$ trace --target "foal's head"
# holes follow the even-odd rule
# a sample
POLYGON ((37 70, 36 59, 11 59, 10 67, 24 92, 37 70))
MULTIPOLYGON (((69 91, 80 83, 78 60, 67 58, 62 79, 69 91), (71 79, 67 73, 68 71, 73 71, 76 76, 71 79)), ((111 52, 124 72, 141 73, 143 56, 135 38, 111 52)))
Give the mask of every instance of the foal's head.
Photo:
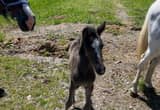
POLYGON ((105 73, 105 67, 103 63, 103 59, 102 52, 103 44, 102 40, 100 36, 103 31, 104 31, 105 27, 105 22, 99 26, 98 27, 97 29, 96 29, 92 27, 87 27, 83 29, 82 34, 81 43, 81 47, 80 54, 82 54, 82 53, 86 55, 84 56, 87 56, 90 62, 97 73, 101 75, 105 73))

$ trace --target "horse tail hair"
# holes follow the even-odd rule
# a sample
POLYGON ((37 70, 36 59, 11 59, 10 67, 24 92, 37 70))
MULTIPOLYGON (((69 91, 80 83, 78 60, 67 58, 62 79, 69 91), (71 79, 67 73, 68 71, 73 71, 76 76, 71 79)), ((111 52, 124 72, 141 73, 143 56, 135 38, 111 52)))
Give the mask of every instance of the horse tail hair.
POLYGON ((148 46, 148 17, 146 16, 145 20, 140 33, 137 41, 137 53, 138 59, 140 59, 142 55, 146 50, 148 46))

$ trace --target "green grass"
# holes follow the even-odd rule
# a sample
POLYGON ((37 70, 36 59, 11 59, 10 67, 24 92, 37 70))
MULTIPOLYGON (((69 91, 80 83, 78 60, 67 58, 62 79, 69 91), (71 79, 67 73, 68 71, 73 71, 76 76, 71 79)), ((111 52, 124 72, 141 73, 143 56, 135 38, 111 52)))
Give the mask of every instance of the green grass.
POLYGON ((63 84, 69 81, 68 80, 66 73, 66 68, 64 65, 54 66, 49 68, 49 64, 40 64, 26 60, 19 59, 19 58, 3 56, 0 56, 0 86, 4 88, 7 91, 8 95, 0 100, 0 110, 54 110, 57 108, 61 109, 65 107, 63 107, 65 100, 66 93, 65 93, 63 84))
POLYGON ((116 18, 113 16, 115 15, 113 9, 114 11, 114 7, 111 1, 109 0, 87 0, 38 0, 38 3, 37 0, 30 0, 31 5, 35 14, 36 15, 38 24, 58 24, 64 22, 71 22, 75 23, 79 22, 88 23, 97 23, 101 22, 105 20, 111 22, 118 22, 116 18))
POLYGON ((0 32, 0 42, 3 42, 5 38, 5 35, 4 34, 0 32))
MULTIPOLYGON (((32 9, 36 16, 37 20, 37 25, 41 25, 58 24, 66 22, 79 23, 77 22, 86 23, 99 23, 103 21, 109 21, 107 22, 112 23, 119 24, 120 22, 115 16, 115 11, 116 6, 114 5, 113 1, 109 0, 64 0, 30 0, 30 2, 32 9)), ((135 22, 135 25, 140 25, 143 23, 144 17, 148 8, 153 1, 154 0, 121 0, 122 3, 128 8, 128 12, 135 22)), ((9 24, 1 15, 0 20, 0 26, 3 27, 9 26, 10 22, 9 24)), ((15 25, 15 22, 12 22, 13 25, 15 25)))
POLYGON ((149 7, 153 1, 154 0, 121 0, 121 1, 124 5, 125 6, 128 8, 128 13, 132 18, 134 21, 135 25, 140 26, 142 25, 146 14, 149 7))
MULTIPOLYGON (((49 24, 59 24, 65 22, 71 22, 75 23, 79 22, 88 23, 99 23, 105 20, 112 23, 118 22, 118 21, 115 17, 114 7, 112 3, 112 1, 108 0, 86 0, 30 0, 30 2, 32 9, 36 16, 37 20, 37 24, 42 24, 40 25, 49 24)), ((1 22, 1 18, 0 20, 1 22)))
POLYGON ((15 28, 17 24, 16 22, 9 17, 7 18, 9 19, 5 19, 1 14, 0 17, 0 28, 2 29, 3 28, 10 27, 15 28))
POLYGON ((7 20, 4 20, 6 19, 2 16, 0 16, 0 26, 3 27, 7 25, 5 24, 8 24, 7 20))

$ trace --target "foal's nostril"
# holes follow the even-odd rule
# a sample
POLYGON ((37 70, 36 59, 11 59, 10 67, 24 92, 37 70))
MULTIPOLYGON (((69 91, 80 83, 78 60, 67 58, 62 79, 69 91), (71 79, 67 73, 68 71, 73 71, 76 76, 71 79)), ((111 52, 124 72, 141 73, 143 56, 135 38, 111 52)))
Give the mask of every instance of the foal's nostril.
POLYGON ((99 66, 101 67, 97 67, 96 71, 99 75, 103 75, 105 72, 105 66, 99 66))
POLYGON ((104 65, 101 69, 101 73, 104 74, 105 73, 105 69, 106 69, 104 65))

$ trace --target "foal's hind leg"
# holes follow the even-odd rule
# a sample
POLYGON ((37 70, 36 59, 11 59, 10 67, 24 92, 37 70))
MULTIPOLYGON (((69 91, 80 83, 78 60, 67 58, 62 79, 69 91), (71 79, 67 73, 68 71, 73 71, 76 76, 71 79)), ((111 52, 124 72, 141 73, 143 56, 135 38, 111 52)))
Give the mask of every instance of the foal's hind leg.
POLYGON ((140 76, 140 74, 144 69, 146 65, 147 65, 150 60, 150 58, 151 60, 153 56, 149 49, 147 49, 147 51, 145 53, 144 57, 141 59, 139 64, 138 67, 137 73, 135 79, 133 81, 133 87, 131 89, 131 96, 133 97, 137 97, 137 87, 140 76))
POLYGON ((151 78, 152 80, 152 76, 156 66, 158 63, 159 58, 154 58, 151 62, 147 72, 144 80, 145 82, 145 86, 148 88, 153 89, 152 83, 151 78))
POLYGON ((70 85, 69 92, 69 96, 67 101, 65 105, 65 110, 68 110, 72 105, 73 104, 75 103, 75 90, 80 86, 75 85, 73 81, 72 80, 70 85))
POLYGON ((94 86, 93 83, 91 84, 87 84, 89 85, 85 86, 85 90, 86 102, 84 107, 83 110, 94 110, 94 108, 92 106, 92 102, 91 98, 94 86))

